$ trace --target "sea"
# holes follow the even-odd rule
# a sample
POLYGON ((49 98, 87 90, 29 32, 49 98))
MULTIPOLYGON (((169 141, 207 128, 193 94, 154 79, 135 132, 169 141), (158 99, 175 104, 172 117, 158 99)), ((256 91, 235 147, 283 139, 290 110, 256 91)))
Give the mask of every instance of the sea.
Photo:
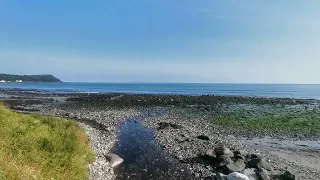
POLYGON ((48 91, 56 93, 118 93, 141 94, 166 94, 189 95, 212 95, 235 96, 264 97, 300 98, 305 99, 320 99, 320 84, 232 84, 210 83, 95 83, 73 82, 63 82, 61 83, 0 83, 0 88, 18 89, 48 91))

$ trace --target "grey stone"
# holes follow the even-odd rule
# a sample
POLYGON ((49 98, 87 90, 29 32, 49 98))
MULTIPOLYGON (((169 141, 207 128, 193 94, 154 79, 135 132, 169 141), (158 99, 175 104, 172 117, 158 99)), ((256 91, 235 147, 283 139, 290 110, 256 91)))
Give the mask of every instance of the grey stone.
POLYGON ((227 180, 250 180, 247 176, 241 173, 235 172, 233 173, 232 173, 227 176, 227 180))
POLYGON ((261 180, 270 180, 270 178, 267 171, 266 170, 262 168, 263 169, 259 169, 257 172, 258 176, 261 180))
POLYGON ((258 155, 254 154, 247 154, 247 158, 249 159, 260 158, 258 155))
POLYGON ((250 169, 246 169, 243 171, 243 175, 244 174, 248 176, 250 180, 259 180, 259 178, 256 172, 257 170, 258 169, 251 168, 250 169))
POLYGON ((111 166, 111 167, 115 167, 121 164, 124 160, 122 158, 115 154, 111 153, 110 153, 106 155, 105 156, 105 157, 108 162, 111 166))
POLYGON ((234 151, 234 154, 239 156, 239 155, 243 156, 247 156, 248 154, 246 151, 242 150, 236 150, 238 151, 234 151))
POLYGON ((241 172, 245 169, 246 165, 245 166, 244 160, 240 159, 239 159, 236 161, 226 165, 226 167, 229 173, 236 172, 241 172))
POLYGON ((272 169, 273 169, 271 165, 263 159, 261 158, 255 158, 251 159, 248 163, 249 167, 251 168, 255 168, 262 169, 262 168, 268 170, 268 171, 272 171, 272 169))
POLYGON ((218 162, 220 167, 233 163, 233 162, 230 157, 226 155, 223 155, 218 157, 218 162))
POLYGON ((221 173, 217 173, 216 175, 216 179, 219 180, 227 180, 227 175, 225 175, 221 173))
POLYGON ((216 158, 216 154, 215 150, 209 149, 211 150, 207 150, 205 153, 206 156, 216 158))
POLYGON ((234 157, 234 153, 228 148, 227 148, 224 146, 219 146, 215 148, 215 151, 218 156, 222 155, 226 155, 230 157, 234 157))
POLYGON ((281 174, 280 179, 283 180, 295 180, 295 175, 294 175, 288 171, 286 171, 282 176, 281 174))

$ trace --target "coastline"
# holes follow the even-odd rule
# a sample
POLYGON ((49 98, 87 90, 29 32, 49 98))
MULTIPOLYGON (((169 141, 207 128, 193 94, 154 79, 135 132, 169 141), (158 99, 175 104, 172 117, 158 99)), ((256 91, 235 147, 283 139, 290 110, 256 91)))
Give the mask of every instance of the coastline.
MULTIPOLYGON (((275 175, 283 173, 287 170, 295 174, 298 179, 319 179, 319 169, 295 162, 289 161, 290 157, 287 157, 283 154, 277 155, 266 148, 265 143, 260 147, 248 140, 258 137, 266 137, 266 135, 271 135, 276 139, 282 138, 290 141, 297 140, 305 141, 315 139, 310 136, 300 136, 296 137, 281 133, 266 133, 239 131, 236 129, 215 124, 208 122, 208 118, 217 107, 216 106, 220 104, 233 102, 263 104, 287 104, 291 105, 302 104, 310 104, 319 103, 319 100, 268 98, 236 97, 216 96, 201 96, 197 97, 178 95, 150 95, 106 94, 60 94, 48 93, 43 91, 35 92, 30 92, 14 89, 16 90, 0 90, 0 94, 6 94, 0 96, 11 109, 26 113, 41 113, 55 116, 71 118, 77 120, 86 131, 89 138, 92 150, 96 153, 96 161, 90 167, 90 179, 113 179, 115 175, 103 156, 111 150, 116 140, 118 124, 129 118, 140 114, 148 109, 156 112, 159 107, 165 109, 169 112, 163 116, 144 119, 141 123, 146 127, 153 129, 157 141, 171 154, 182 162, 188 165, 196 178, 203 179, 213 177, 215 173, 214 167, 207 166, 209 164, 190 161, 214 146, 218 143, 222 143, 231 148, 244 150, 250 153, 258 154, 268 159, 274 167, 275 171, 271 175, 275 175), (158 127, 160 122, 164 122, 181 125, 184 128, 178 129, 171 128, 159 130, 158 127), (210 141, 204 141, 197 138, 200 135, 210 136, 210 141), (104 126, 99 129, 99 124, 104 126), (103 128, 108 130, 103 132, 103 128)), ((303 150, 295 152, 303 157, 313 155, 315 160, 319 157, 320 151, 316 150, 308 152, 303 150)), ((292 149, 285 149, 280 153, 293 153, 292 149)), ((278 149, 279 145, 275 144, 273 149, 278 149)))

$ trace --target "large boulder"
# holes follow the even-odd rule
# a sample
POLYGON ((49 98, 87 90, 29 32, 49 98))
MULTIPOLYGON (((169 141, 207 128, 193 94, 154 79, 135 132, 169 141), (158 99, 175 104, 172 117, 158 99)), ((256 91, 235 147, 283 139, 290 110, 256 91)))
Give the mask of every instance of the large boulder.
POLYGON ((227 176, 227 180, 250 180, 247 176, 241 173, 235 172, 233 173, 232 173, 227 176))
POLYGON ((120 157, 118 155, 111 153, 107 153, 109 154, 105 155, 105 157, 107 161, 111 166, 111 167, 115 167, 121 164, 124 160, 120 157))
POLYGON ((251 159, 248 163, 249 167, 252 168, 265 169, 269 171, 273 171, 271 170, 273 169, 271 165, 263 159, 261 158, 255 158, 251 159))

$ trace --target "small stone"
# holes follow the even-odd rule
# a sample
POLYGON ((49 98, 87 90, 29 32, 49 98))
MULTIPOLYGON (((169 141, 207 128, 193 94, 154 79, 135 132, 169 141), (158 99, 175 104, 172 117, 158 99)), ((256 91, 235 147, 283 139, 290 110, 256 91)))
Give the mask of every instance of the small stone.
POLYGON ((250 180, 247 176, 241 173, 235 172, 233 173, 232 173, 227 176, 227 180, 250 180))
POLYGON ((210 138, 209 137, 204 135, 201 135, 197 137, 198 139, 203 140, 210 140, 210 138))
POLYGON ((216 152, 214 150, 210 149, 209 151, 208 149, 205 153, 206 156, 216 158, 216 152))
POLYGON ((111 167, 115 167, 121 164, 124 160, 122 158, 115 154, 111 153, 110 153, 106 155, 105 156, 106 160, 108 161, 111 166, 111 167))

